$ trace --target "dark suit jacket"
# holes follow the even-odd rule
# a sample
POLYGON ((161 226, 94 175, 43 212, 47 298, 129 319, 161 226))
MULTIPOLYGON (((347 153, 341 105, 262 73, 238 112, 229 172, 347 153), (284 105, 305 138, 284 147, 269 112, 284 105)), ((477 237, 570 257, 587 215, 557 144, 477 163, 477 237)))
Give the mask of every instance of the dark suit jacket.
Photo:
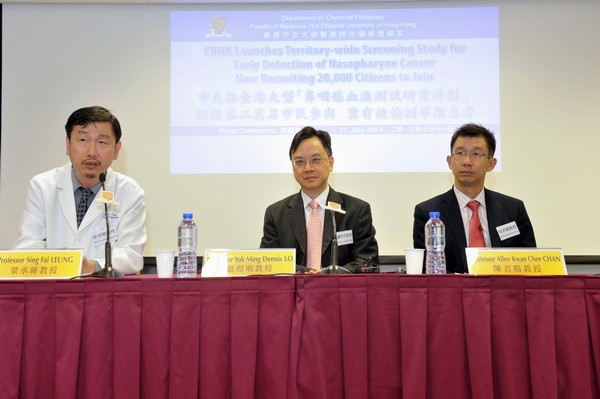
MULTIPOLYGON (((378 259, 378 247, 375 237, 375 230, 373 226, 370 205, 366 202, 351 196, 337 192, 330 188, 327 200, 340 204, 347 214, 335 213, 337 232, 352 230, 354 243, 338 246, 338 265, 343 266, 353 272, 356 265, 350 262, 366 263, 369 257, 376 263, 378 259)), ((263 230, 263 235, 260 246, 262 248, 296 248, 296 256, 297 270, 306 271, 307 249, 307 241, 306 224, 303 201, 299 192, 271 205, 266 209, 263 230)), ((326 267, 332 264, 331 255, 331 245, 333 237, 333 229, 330 211, 326 211, 324 223, 321 265, 326 267)))
MULTIPOLYGON (((468 273, 465 249, 467 245, 467 241, 458 203, 454 190, 450 189, 449 191, 419 204, 415 206, 413 230, 413 244, 415 248, 425 248, 424 227, 429 218, 429 211, 439 211, 441 219, 445 226, 446 238, 445 254, 446 254, 447 273, 468 273)), ((490 238, 492 247, 536 247, 536 243, 533 228, 522 201, 490 190, 485 189, 485 195, 486 207, 490 238), (521 234, 501 241, 496 227, 515 221, 521 234)))

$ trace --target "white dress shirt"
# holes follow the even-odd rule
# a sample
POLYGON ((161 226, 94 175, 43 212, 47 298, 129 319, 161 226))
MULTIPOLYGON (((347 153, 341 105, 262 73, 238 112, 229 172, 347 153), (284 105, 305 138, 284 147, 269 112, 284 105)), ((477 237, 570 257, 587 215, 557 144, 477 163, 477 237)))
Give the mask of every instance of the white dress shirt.
MULTIPOLYGON (((325 212, 325 208, 327 200, 329 193, 329 186, 327 186, 326 190, 313 200, 319 204, 319 207, 317 208, 321 221, 321 227, 323 228, 324 224, 325 212)), ((313 199, 311 198, 302 191, 301 190, 301 195, 303 200, 305 215, 306 228, 308 229, 308 224, 312 213, 312 209, 309 204, 313 199)))
POLYGON ((491 248, 491 242, 488 223, 485 199, 485 194, 483 189, 475 198, 470 198, 455 187, 454 188, 454 192, 456 196, 459 206, 463 223, 467 245, 468 246, 470 245, 469 240, 469 227, 472 214, 471 208, 466 207, 468 203, 474 200, 478 201, 480 205, 478 209, 478 213, 483 231, 484 241, 487 248, 491 248))

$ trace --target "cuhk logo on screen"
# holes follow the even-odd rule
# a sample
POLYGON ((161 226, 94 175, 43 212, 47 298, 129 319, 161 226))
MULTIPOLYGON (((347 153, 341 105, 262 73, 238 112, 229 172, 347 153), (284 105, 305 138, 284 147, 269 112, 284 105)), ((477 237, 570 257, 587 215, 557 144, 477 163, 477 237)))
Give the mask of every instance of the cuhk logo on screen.
POLYGON ((226 18, 222 17, 214 16, 211 20, 211 32, 205 35, 206 38, 214 38, 218 37, 223 38, 230 38, 233 36, 226 32, 226 18))

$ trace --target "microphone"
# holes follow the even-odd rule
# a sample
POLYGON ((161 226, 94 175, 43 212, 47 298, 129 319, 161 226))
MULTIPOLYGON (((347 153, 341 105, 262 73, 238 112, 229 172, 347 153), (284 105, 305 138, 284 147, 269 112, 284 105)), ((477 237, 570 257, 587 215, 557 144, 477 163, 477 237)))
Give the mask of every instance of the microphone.
MULTIPOLYGON (((321 271, 321 274, 348 274, 352 272, 343 267, 338 265, 338 252, 337 229, 335 217, 335 213, 339 211, 333 203, 329 203, 326 209, 329 209, 331 212, 333 231, 333 237, 331 245, 331 258, 332 264, 321 271)), ((345 214, 345 211, 342 212, 345 214)))
MULTIPOLYGON (((118 271, 113 269, 112 264, 112 248, 110 240, 110 232, 108 212, 108 204, 104 202, 105 211, 106 231, 105 256, 105 267, 102 269, 91 274, 91 276, 97 277, 110 278, 123 277, 122 273, 118 271)), ((99 179, 102 185, 102 190, 105 191, 106 171, 99 174, 99 179)))

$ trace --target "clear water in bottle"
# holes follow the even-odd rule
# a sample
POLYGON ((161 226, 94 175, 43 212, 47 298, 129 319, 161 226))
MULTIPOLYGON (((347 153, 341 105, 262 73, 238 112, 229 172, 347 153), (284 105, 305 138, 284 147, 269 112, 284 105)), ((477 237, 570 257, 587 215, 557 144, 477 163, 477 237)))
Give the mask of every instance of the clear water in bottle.
POLYGON ((426 274, 446 274, 445 245, 445 227, 439 216, 439 212, 430 212, 429 214, 430 218, 425 226, 426 263, 426 274))
POLYGON ((193 220, 193 215, 190 213, 184 213, 182 222, 178 225, 178 247, 177 270, 177 278, 193 278, 197 276, 197 258, 196 254, 197 238, 197 227, 193 220))

